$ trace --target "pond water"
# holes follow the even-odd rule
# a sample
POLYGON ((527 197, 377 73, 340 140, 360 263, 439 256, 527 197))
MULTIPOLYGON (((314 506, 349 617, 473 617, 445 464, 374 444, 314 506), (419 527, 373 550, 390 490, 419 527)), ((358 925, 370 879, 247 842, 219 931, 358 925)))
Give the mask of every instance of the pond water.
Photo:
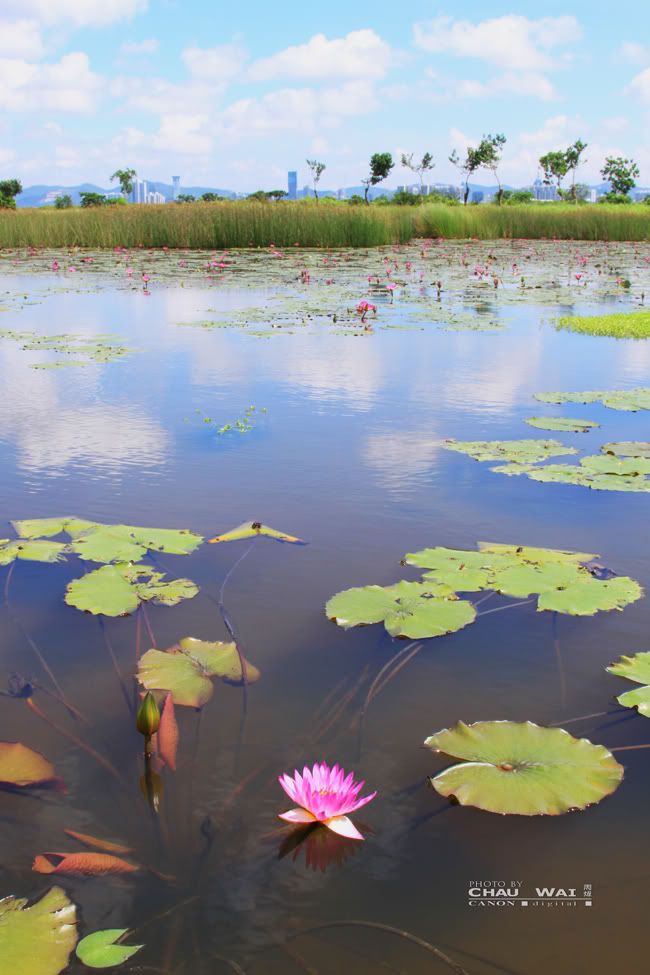
MULTIPOLYGON (((425 737, 460 720, 505 719, 553 724, 612 748, 650 741, 647 719, 631 711, 565 724, 575 717, 612 710, 623 685, 603 669, 618 656, 648 649, 647 602, 587 617, 552 616, 529 603, 489 615, 457 633, 429 640, 360 714, 375 675, 404 647, 378 626, 344 630, 325 618, 324 603, 340 589, 419 578, 417 569, 399 566, 404 554, 429 546, 474 549, 481 540, 599 553, 601 563, 648 586, 648 498, 507 476, 440 446, 440 441, 554 437, 523 423, 530 416, 575 416, 600 422, 600 429, 556 436, 582 453, 596 453, 605 441, 650 439, 647 412, 612 411, 601 404, 549 406, 532 399, 543 390, 622 389, 650 384, 650 344, 555 331, 557 314, 639 306, 650 285, 648 245, 429 243, 357 253, 151 254, 3 254, 0 266, 0 480, 4 537, 15 537, 8 521, 70 514, 100 522, 190 529, 208 538, 253 519, 308 541, 295 547, 260 537, 227 581, 223 602, 247 656, 261 671, 261 680, 245 689, 220 683, 202 713, 179 707, 179 770, 162 772, 164 791, 157 823, 141 795, 142 744, 116 674, 116 666, 130 689, 135 663, 137 616, 104 622, 116 662, 112 663, 98 619, 64 604, 65 586, 85 570, 76 556, 56 564, 16 562, 0 618, 0 682, 16 673, 36 683, 35 702, 53 721, 109 758, 127 781, 121 788, 99 763, 15 698, 0 697, 0 740, 21 741, 50 759, 68 791, 0 792, 0 894, 35 898, 57 880, 79 907, 82 934, 102 928, 130 928, 145 947, 122 970, 183 975, 401 972, 409 975, 452 970, 426 948, 385 930, 336 924, 354 919, 397 928, 438 947, 470 974, 571 975, 636 967, 646 944, 648 751, 624 751, 625 779, 616 793, 586 811, 555 817, 502 816, 451 804, 426 783, 450 761, 421 747, 425 737), (364 843, 313 835, 293 850, 277 815, 288 807, 276 775, 318 760, 353 768, 379 796, 354 817, 367 836, 364 843), (31 871, 36 853, 79 850, 66 828, 127 844, 147 870, 129 877, 45 878, 31 871), (592 902, 483 908, 469 903, 468 889, 478 882, 516 880, 528 895, 543 886, 592 891, 592 902), (129 351, 105 362, 100 350, 60 369, 31 366, 79 359, 69 346, 108 332, 129 351), (73 720, 52 695, 33 642, 66 694, 92 725, 73 720), (361 299, 377 305, 366 331, 356 306, 361 299), (76 336, 33 349, 32 336, 76 336)), ((232 542, 159 558, 163 571, 193 579, 201 592, 174 607, 151 606, 147 617, 159 648, 185 637, 228 640, 217 602, 222 581, 248 544, 232 542)), ((494 609, 513 600, 495 595, 494 609)))

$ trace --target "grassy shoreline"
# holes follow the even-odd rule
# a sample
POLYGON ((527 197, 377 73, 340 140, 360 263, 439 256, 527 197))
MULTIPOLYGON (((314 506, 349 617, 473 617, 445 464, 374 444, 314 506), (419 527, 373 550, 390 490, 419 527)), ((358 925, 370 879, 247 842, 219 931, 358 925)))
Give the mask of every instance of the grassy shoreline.
POLYGON ((111 207, 59 210, 53 208, 0 210, 0 248, 33 247, 80 247, 84 248, 159 247, 201 249, 279 246, 326 247, 364 247, 406 242, 419 237, 498 239, 542 239, 628 241, 650 240, 650 207, 643 205, 618 206, 594 205, 576 207, 571 205, 471 206, 422 205, 418 207, 390 206, 307 205, 285 202, 277 204, 233 203, 111 207))

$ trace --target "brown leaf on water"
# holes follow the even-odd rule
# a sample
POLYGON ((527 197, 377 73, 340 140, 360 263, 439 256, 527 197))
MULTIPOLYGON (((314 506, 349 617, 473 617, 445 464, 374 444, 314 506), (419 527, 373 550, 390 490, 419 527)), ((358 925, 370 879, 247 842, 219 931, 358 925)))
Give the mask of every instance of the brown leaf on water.
POLYGON ((42 855, 37 855, 34 860, 32 869, 36 872, 44 874, 55 874, 77 876, 100 876, 136 873, 141 868, 113 855, 97 853, 69 853, 47 852, 42 855), (52 859, 59 859, 59 863, 53 863, 52 859))
POLYGON ((162 712, 157 737, 158 752, 160 756, 172 771, 176 771, 176 762, 179 734, 175 713, 173 696, 170 692, 166 698, 162 712))
POLYGON ((17 788, 42 787, 57 788, 64 792, 64 786, 61 780, 55 776, 54 766, 39 753, 18 742, 2 742, 0 744, 0 787, 5 786, 17 788))
POLYGON ((106 840, 99 839, 91 835, 68 829, 63 829, 66 834, 86 846, 95 848, 107 853, 118 854, 123 854, 131 852, 131 848, 125 845, 106 840))

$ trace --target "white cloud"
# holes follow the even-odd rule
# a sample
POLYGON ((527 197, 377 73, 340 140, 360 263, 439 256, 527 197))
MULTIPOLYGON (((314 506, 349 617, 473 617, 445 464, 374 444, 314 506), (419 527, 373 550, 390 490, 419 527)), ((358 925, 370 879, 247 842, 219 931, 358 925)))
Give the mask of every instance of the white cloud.
POLYGON ((50 24, 67 21, 76 26, 101 26, 131 18, 148 10, 148 0, 75 0, 3 0, 4 16, 12 15, 23 17, 31 17, 44 24, 50 24))
POLYGON ((650 52, 646 46, 636 42, 624 42, 617 51, 618 59, 622 60, 628 63, 641 66, 647 64, 650 59, 650 52))
POLYGON ((141 41, 127 41, 122 44, 120 48, 120 53, 127 55, 143 56, 155 54, 159 48, 159 41, 154 38, 148 38, 141 41))
POLYGON ((13 150, 8 149, 0 148, 0 164, 4 165, 5 164, 10 162, 14 159, 16 154, 13 150))
POLYGON ((71 52, 55 63, 35 64, 22 59, 0 58, 0 108, 9 111, 21 112, 36 111, 60 111, 78 113, 89 113, 94 110, 101 87, 101 78, 90 70, 88 55, 81 52, 71 52))
POLYGON ((185 49, 182 53, 183 59, 192 77, 199 80, 219 83, 230 80, 240 73, 248 55, 244 49, 234 44, 229 44, 210 48, 202 48, 194 47, 185 49))
POLYGON ((492 96, 513 96, 534 97, 546 101, 555 100, 557 96, 554 86, 543 74, 531 72, 509 72, 484 82, 473 80, 465 80, 458 83, 455 94, 459 97, 474 98, 492 96))
POLYGON ((391 61, 391 48, 373 29, 362 29, 348 33, 345 37, 330 40, 323 34, 317 34, 304 44, 289 47, 269 57, 257 61, 250 69, 251 80, 262 81, 281 79, 380 79, 384 77, 391 61))
POLYGON ((209 153, 213 143, 211 137, 201 131, 208 120, 205 115, 190 115, 186 114, 176 115, 164 114, 160 120, 160 128, 158 134, 153 137, 152 143, 154 147, 161 150, 190 155, 204 155, 209 153))
POLYGON ((0 21, 0 55, 16 58, 39 58, 43 52, 43 46, 39 24, 35 20, 27 19, 22 19, 12 22, 0 21))
POLYGON ((467 21, 454 21, 450 16, 441 16, 428 22, 416 24, 414 28, 414 39, 416 46, 428 52, 475 58, 498 65, 502 69, 528 72, 543 70, 553 66, 552 49, 565 46, 580 39, 582 31, 575 16, 546 17, 536 20, 514 14, 474 23, 467 21))
POLYGON ((625 94, 633 94, 637 95, 646 101, 650 101, 650 68, 647 68, 635 76, 625 90, 625 94))

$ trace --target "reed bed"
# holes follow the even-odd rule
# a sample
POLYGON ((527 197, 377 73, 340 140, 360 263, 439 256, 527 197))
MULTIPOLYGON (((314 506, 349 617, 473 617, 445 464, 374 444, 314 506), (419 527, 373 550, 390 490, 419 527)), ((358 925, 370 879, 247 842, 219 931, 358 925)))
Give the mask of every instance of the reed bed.
POLYGON ((199 249, 253 247, 366 247, 405 242, 415 237, 471 238, 488 239, 511 238, 597 240, 646 240, 650 238, 650 207, 643 205, 617 206, 594 205, 574 207, 569 205, 471 206, 423 205, 419 207, 333 204, 276 203, 268 204, 227 203, 148 206, 117 206, 62 210, 46 208, 0 211, 0 248, 32 247, 67 248, 161 247, 199 249))

